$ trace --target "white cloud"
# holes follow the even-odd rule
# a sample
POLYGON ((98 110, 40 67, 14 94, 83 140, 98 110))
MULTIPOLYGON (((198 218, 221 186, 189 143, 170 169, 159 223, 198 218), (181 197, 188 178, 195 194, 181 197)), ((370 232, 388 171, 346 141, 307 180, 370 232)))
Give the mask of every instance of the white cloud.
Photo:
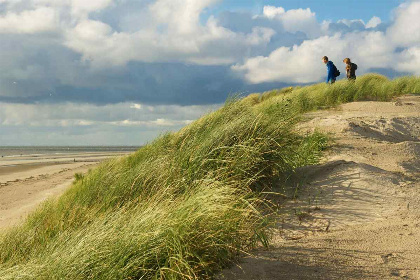
POLYGON ((268 6, 264 6, 263 11, 263 15, 268 18, 270 19, 274 19, 275 17, 280 16, 284 14, 285 14, 285 9, 282 7, 268 6))
POLYGON ((34 10, 27 10, 20 13, 7 12, 4 16, 0 17, 0 33, 22 33, 27 34, 53 31, 59 28, 57 12, 54 9, 46 7, 42 7, 34 10))
POLYGON ((109 125, 116 126, 121 125, 128 126, 149 127, 158 126, 162 127, 183 126, 189 124, 194 120, 209 112, 216 110, 221 105, 201 105, 185 106, 171 105, 143 106, 139 104, 122 103, 100 106, 85 104, 68 103, 62 104, 16 104, 0 103, 0 124, 6 126, 29 126, 40 127, 63 126, 67 127, 88 126, 109 125), (130 108, 136 110, 129 110, 130 108))
POLYGON ((262 48, 268 43, 275 32, 268 28, 255 27, 251 33, 247 34, 236 33, 220 26, 214 17, 210 17, 205 25, 196 25, 196 32, 191 34, 195 28, 179 27, 171 27, 170 31, 158 32, 156 28, 142 29, 134 33, 116 32, 108 25, 100 21, 86 20, 82 21, 67 33, 65 45, 73 50, 83 54, 83 59, 89 61, 96 67, 108 67, 118 65, 123 65, 130 61, 153 62, 165 62, 169 61, 188 62, 206 65, 212 65, 231 64, 252 48, 262 48))
POLYGON ((118 126, 128 126, 147 127, 167 127, 180 126, 184 126, 192 123, 194 121, 192 120, 169 120, 160 118, 152 121, 136 121, 128 120, 113 122, 108 123, 108 124, 118 126))
POLYGON ((143 106, 140 104, 134 104, 130 106, 130 108, 139 110, 142 109, 143 106))
POLYGON ((179 106, 175 105, 143 106, 139 109, 133 110, 129 108, 134 104, 128 103, 123 103, 101 106, 74 103, 54 104, 13 104, 0 102, 0 123, 2 130, 0 141, 3 145, 142 145, 168 131, 176 131, 207 113, 217 109, 221 105, 195 106, 179 106))
POLYGON ((400 6, 396 11, 396 17, 394 22, 387 32, 393 42, 399 46, 404 47, 408 47, 418 45, 420 42, 420 1, 414 0, 400 6))
POLYGON ((274 51, 267 57, 261 57, 250 58, 243 65, 238 64, 232 67, 233 70, 244 75, 247 81, 254 84, 258 83, 276 81, 281 81, 291 83, 308 83, 314 81, 320 80, 325 71, 321 59, 325 54, 329 53, 332 57, 336 57, 348 49, 348 45, 342 40, 339 35, 332 37, 323 37, 313 40, 307 40, 300 45, 296 45, 291 48, 282 47, 274 51), (333 50, 330 46, 334 46, 333 50))
MULTIPOLYGON (((345 57, 351 57, 359 66, 359 75, 373 68, 379 68, 392 69, 396 71, 419 74, 420 56, 420 17, 420 1, 412 1, 398 7, 395 20, 390 26, 386 32, 374 31, 370 29, 378 26, 381 22, 380 18, 374 17, 366 24, 364 31, 357 31, 321 37, 311 40, 306 40, 300 45, 296 45, 291 48, 280 47, 267 56, 257 56, 245 59, 243 63, 232 66, 232 70, 240 75, 248 82, 254 84, 270 82, 307 83, 321 81, 326 74, 325 66, 320 62, 320 57, 326 55, 336 62, 336 66, 341 67, 341 60, 345 57), (409 47, 399 53, 397 47, 409 47)), ((364 26, 363 20, 340 20, 338 23, 351 27, 355 25, 364 26)), ((280 12, 276 13, 270 10, 270 15, 275 18, 284 15, 280 12)), ((327 33, 330 23, 324 21, 322 29, 327 33)))
POLYGON ((320 36, 321 32, 321 25, 317 22, 315 13, 312 12, 309 8, 305 9, 296 9, 286 10, 282 7, 266 6, 263 9, 263 16, 269 19, 279 21, 287 32, 295 33, 300 31, 306 33, 310 37, 315 37, 320 36))
POLYGON ((196 32, 202 31, 199 22, 199 18, 201 13, 205 8, 218 2, 221 0, 158 0, 150 6, 150 10, 153 20, 160 24, 166 24, 169 32, 173 32, 177 34, 192 34, 196 35, 196 32))
POLYGON ((370 68, 389 68, 393 67, 395 62, 394 53, 395 48, 383 32, 373 31, 375 32, 352 33, 348 34, 344 40, 346 40, 349 47, 349 52, 340 54, 340 58, 350 56, 359 61, 359 66, 362 66, 361 70, 365 72, 370 68))
MULTIPOLYGON (((233 65, 232 70, 242 75, 250 83, 256 84, 258 83, 280 81, 290 83, 306 83, 317 82, 323 79, 326 74, 326 69, 321 59, 325 54, 332 60, 339 69, 342 68, 342 59, 346 57, 351 57, 359 66, 359 74, 366 72, 370 68, 383 68, 392 67, 395 59, 393 52, 395 48, 387 42, 388 40, 383 32, 361 32, 357 33, 350 33, 343 35, 337 34, 331 37, 327 36, 321 37, 317 39, 304 41, 301 45, 296 45, 291 48, 287 48, 283 47, 276 50, 266 57, 256 57, 248 59, 242 64, 233 65)), ((340 72, 344 73, 344 69, 340 72)))
POLYGON ((286 30, 290 32, 294 32, 301 31, 312 37, 319 36, 319 28, 320 30, 319 24, 316 19, 315 15, 308 7, 307 9, 303 9, 291 10, 287 11, 281 18, 284 26, 286 30))
MULTIPOLYGON (((115 2, 112 0, 29 0, 32 6, 39 7, 53 7, 58 10, 69 9, 73 16, 75 20, 80 19, 86 19, 89 14, 93 12, 98 12, 112 5, 115 2)), ((18 0, 14 2, 23 2, 22 0, 18 0)))
POLYGON ((412 73, 420 76, 420 47, 414 47, 407 49, 402 52, 397 56, 397 60, 398 62, 396 66, 396 70, 404 72, 412 73))
POLYGON ((83 60, 91 60, 97 57, 102 58, 104 60, 112 59, 115 55, 111 52, 116 52, 118 48, 124 45, 123 38, 119 38, 118 34, 113 32, 112 28, 108 25, 100 21, 88 20, 83 20, 71 30, 67 32, 67 36, 68 40, 65 43, 66 46, 83 54, 83 60))
POLYGON ((366 28, 374 28, 378 26, 378 25, 382 23, 382 20, 378 17, 375 16, 371 18, 366 25, 366 28))

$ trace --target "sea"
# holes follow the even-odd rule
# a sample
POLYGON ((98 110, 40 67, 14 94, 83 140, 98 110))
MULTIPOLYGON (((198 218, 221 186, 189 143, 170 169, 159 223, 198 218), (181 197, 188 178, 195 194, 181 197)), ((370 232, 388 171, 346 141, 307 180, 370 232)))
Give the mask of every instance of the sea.
POLYGON ((102 153, 123 152, 121 153, 129 152, 133 152, 142 147, 138 146, 0 146, 0 157, 30 156, 34 156, 51 155, 55 154, 58 155, 62 154, 87 153, 102 153))

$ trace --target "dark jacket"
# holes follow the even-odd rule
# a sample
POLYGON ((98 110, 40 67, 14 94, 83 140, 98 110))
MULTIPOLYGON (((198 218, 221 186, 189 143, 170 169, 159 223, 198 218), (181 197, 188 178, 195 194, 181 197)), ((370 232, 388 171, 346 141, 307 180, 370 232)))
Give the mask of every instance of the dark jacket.
POLYGON ((337 69, 333 62, 332 61, 328 61, 326 65, 327 67, 327 78, 326 83, 333 82, 335 82, 336 78, 336 73, 337 69))
POLYGON ((351 64, 347 64, 346 67, 347 78, 350 79, 356 79, 356 75, 357 65, 354 63, 349 63, 351 64))

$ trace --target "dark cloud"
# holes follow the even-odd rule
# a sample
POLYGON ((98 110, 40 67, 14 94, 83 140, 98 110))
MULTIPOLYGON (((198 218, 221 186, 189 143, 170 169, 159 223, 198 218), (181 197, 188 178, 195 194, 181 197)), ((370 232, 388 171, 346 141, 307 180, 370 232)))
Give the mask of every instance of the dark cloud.
POLYGON ((118 32, 125 31, 130 32, 134 32, 138 30, 139 26, 144 26, 146 18, 142 17, 141 13, 144 9, 144 7, 154 2, 154 0, 143 0, 139 1, 119 1, 118 4, 112 5, 102 10, 90 14, 90 19, 101 21, 111 26, 114 30, 118 32))
POLYGON ((385 68, 371 68, 367 70, 369 71, 367 72, 377 73, 386 76, 391 79, 409 75, 411 74, 407 72, 400 72, 393 69, 385 68))
POLYGON ((347 33, 357 31, 364 31, 366 28, 363 22, 359 21, 353 21, 355 22, 350 22, 347 24, 342 22, 332 23, 329 24, 329 31, 332 33, 338 33, 336 32, 347 33))
MULTIPOLYGON (((81 55, 69 49, 62 43, 64 34, 56 33, 27 35, 11 34, 0 34, 2 42, 0 46, 0 66, 2 70, 0 74, 0 101, 14 103, 53 103, 72 102, 98 104, 107 104, 125 102, 135 102, 147 104, 174 104, 185 105, 222 103, 231 93, 261 91, 274 87, 282 87, 284 83, 249 85, 240 77, 233 75, 229 65, 207 66, 177 62, 157 63, 131 62, 124 66, 116 66, 100 69, 91 67, 89 61, 84 61, 81 55)), ((256 27, 265 27, 276 31, 267 45, 262 48, 236 50, 244 58, 259 55, 267 55, 278 47, 299 44, 308 37, 300 31, 294 34, 284 31, 280 23, 261 17, 253 18, 250 13, 221 13, 218 19, 222 26, 234 32, 249 34, 256 27)), ((108 24, 116 31, 135 31, 140 20, 134 12, 145 6, 145 2, 124 1, 121 5, 115 5, 99 12, 95 12, 90 15, 91 19, 100 20, 108 24)), ((216 44, 213 49, 220 47, 216 44)))
MULTIPOLYGON (((147 104, 177 104, 181 105, 204 104, 212 104, 224 102, 228 95, 237 92, 259 91, 267 89, 267 85, 249 86, 241 79, 232 75, 229 66, 210 66, 190 65, 182 63, 148 63, 132 62, 123 68, 98 70, 92 71, 78 63, 72 62, 72 58, 76 58, 77 54, 71 55, 67 54, 67 59, 63 59, 59 52, 48 52, 41 50, 38 56, 29 58, 32 66, 47 74, 34 79, 29 77, 24 80, 10 79, 1 79, 1 90, 8 94, 0 94, 0 101, 22 103, 49 103, 72 102, 98 104, 105 104, 125 102, 135 102, 147 104), (63 64, 54 64, 55 55, 62 59, 63 64), (63 73, 64 77, 56 77, 57 73, 63 73)), ((283 86, 281 82, 276 86, 283 86)))

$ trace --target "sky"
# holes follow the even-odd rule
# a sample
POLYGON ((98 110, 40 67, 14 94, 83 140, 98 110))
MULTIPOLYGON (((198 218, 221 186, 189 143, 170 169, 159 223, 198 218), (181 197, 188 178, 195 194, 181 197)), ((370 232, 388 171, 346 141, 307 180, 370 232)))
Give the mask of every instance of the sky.
POLYGON ((318 20, 330 20, 337 21, 344 18, 353 19, 361 19, 367 22, 374 15, 385 21, 390 21, 392 14, 392 10, 394 9, 404 2, 403 0, 371 0, 367 1, 359 0, 256 0, 227 0, 222 2, 210 9, 214 12, 219 12, 228 10, 232 11, 258 13, 262 10, 264 6, 271 6, 282 7, 286 10, 304 8, 309 8, 316 13, 318 20))
POLYGON ((220 107, 229 95, 240 93, 245 94, 288 86, 323 82, 326 72, 320 58, 327 54, 341 69, 343 57, 351 57, 359 66, 358 74, 377 72, 392 77, 404 75, 420 75, 420 0, 224 0, 0 0, 0 146, 7 145, 144 145, 167 131, 176 131, 203 115, 220 107))

